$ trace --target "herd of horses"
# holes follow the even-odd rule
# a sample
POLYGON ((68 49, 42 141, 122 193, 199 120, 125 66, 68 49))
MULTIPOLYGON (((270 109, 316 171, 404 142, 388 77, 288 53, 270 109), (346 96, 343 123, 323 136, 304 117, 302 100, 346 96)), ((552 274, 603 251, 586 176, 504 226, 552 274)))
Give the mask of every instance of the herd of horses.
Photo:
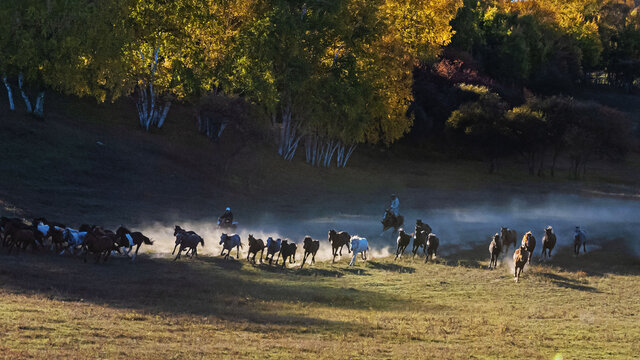
MULTIPOLYGON (((0 239, 2 246, 8 248, 8 253, 28 249, 48 248, 61 255, 67 252, 78 256, 82 255, 85 263, 89 254, 95 255, 97 264, 100 260, 106 261, 112 253, 124 254, 134 261, 142 244, 152 245, 153 241, 139 232, 132 232, 121 225, 115 232, 96 225, 82 224, 77 230, 43 218, 36 218, 29 222, 23 219, 0 217, 0 239)), ((394 261, 401 257, 413 239, 412 253, 414 257, 422 249, 426 262, 435 258, 440 242, 430 226, 417 219, 414 233, 408 233, 403 230, 404 220, 401 216, 395 217, 388 211, 382 222, 384 231, 392 227, 398 235, 394 261)), ((518 248, 517 243, 517 234, 515 230, 503 227, 493 237, 489 245, 490 260, 489 269, 495 269, 500 255, 507 252, 512 243, 514 247, 514 277, 517 282, 525 265, 530 262, 537 242, 531 231, 525 233, 518 248)), ((249 234, 247 260, 256 265, 259 252, 259 263, 268 262, 271 266, 276 255, 275 263, 276 267, 282 258, 281 266, 285 269, 287 262, 292 265, 296 260, 297 244, 286 239, 268 237, 266 242, 249 234)), ((349 266, 354 266, 358 254, 366 261, 369 248, 367 239, 343 231, 329 230, 327 239, 332 247, 332 261, 341 256, 344 246, 352 256, 349 266)), ((172 255, 177 252, 174 261, 179 259, 184 251, 188 257, 197 257, 197 245, 204 245, 204 239, 194 231, 186 230, 177 225, 174 229, 175 244, 172 255)), ((222 233, 219 244, 223 247, 220 255, 228 259, 235 247, 236 258, 240 259, 240 248, 244 246, 239 235, 222 233)), ((304 253, 300 268, 304 267, 308 258, 313 265, 320 246, 320 241, 307 236, 302 240, 304 253)), ((552 227, 548 226, 543 233, 541 258, 549 257, 556 244, 557 238, 552 227)), ((574 239, 574 251, 577 256, 582 246, 586 253, 586 239, 583 232, 576 232, 574 239)))
POLYGON ((90 253, 96 256, 96 263, 102 259, 106 261, 112 253, 116 252, 130 257, 133 263, 142 244, 152 245, 153 241, 139 232, 133 232, 122 226, 115 231, 107 230, 100 226, 84 224, 76 229, 67 226, 61 223, 49 221, 45 218, 35 218, 30 223, 21 218, 14 218, 0 217, 0 239, 2 246, 8 248, 9 254, 15 251, 25 250, 30 247, 35 251, 39 248, 47 248, 61 255, 68 252, 74 255, 82 255, 85 262, 90 253), (134 247, 135 251, 129 256, 134 247))

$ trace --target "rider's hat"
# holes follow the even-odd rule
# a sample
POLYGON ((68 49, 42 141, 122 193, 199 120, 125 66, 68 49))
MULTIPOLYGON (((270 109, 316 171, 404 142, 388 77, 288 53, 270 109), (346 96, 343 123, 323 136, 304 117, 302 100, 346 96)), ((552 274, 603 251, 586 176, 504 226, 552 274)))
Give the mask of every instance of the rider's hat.
POLYGON ((226 211, 230 211, 230 207, 228 207, 227 206, 226 211))

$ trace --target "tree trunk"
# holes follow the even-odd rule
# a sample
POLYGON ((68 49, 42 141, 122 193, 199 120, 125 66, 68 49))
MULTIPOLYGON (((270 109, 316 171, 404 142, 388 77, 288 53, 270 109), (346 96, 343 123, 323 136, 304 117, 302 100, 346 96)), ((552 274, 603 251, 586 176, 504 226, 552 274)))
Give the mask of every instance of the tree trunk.
POLYGON ((20 72, 18 79, 19 89, 21 93, 21 95, 25 103, 25 105, 27 113, 33 113, 33 111, 31 103, 23 88, 23 81, 24 81, 22 72, 21 74, 20 72))
POLYGON ((44 117, 44 103, 45 93, 46 92, 42 91, 38 94, 33 114, 39 117, 44 117))
POLYGON ((15 108, 12 91, 11 87, 7 79, 7 78, 6 74, 3 74, 3 82, 7 90, 8 97, 9 101, 9 106, 11 111, 13 111, 16 109, 15 108))

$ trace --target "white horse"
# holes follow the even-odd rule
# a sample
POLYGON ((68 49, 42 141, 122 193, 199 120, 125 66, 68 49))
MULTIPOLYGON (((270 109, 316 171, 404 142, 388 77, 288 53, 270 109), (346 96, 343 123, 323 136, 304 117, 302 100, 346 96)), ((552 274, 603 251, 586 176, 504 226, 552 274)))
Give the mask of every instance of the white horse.
POLYGON ((63 249, 60 253, 61 256, 68 250, 73 254, 83 245, 85 236, 86 236, 87 232, 81 232, 77 230, 69 228, 63 229, 63 238, 67 243, 67 248, 63 249))
POLYGON ((363 260, 367 260, 367 253, 369 249, 368 242, 366 238, 361 238, 354 235, 351 239, 351 248, 353 255, 351 262, 350 261, 349 266, 354 266, 358 252, 361 254, 363 260))
POLYGON ((224 233, 220 236, 220 241, 219 245, 224 245, 220 255, 222 256, 226 249, 228 254, 224 255, 225 259, 228 259, 231 250, 235 247, 237 248, 237 259, 240 258, 239 254, 239 250, 242 245, 240 236, 237 234, 228 235, 224 233))

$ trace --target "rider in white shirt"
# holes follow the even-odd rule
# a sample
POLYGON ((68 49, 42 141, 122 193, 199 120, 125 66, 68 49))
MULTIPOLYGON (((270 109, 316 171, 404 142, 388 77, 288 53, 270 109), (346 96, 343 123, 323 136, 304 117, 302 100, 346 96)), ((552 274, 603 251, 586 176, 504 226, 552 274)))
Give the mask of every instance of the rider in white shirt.
POLYGON ((390 210, 393 214, 393 215, 397 217, 399 214, 399 198, 395 195, 397 194, 392 194, 391 196, 392 202, 391 200, 390 210))

